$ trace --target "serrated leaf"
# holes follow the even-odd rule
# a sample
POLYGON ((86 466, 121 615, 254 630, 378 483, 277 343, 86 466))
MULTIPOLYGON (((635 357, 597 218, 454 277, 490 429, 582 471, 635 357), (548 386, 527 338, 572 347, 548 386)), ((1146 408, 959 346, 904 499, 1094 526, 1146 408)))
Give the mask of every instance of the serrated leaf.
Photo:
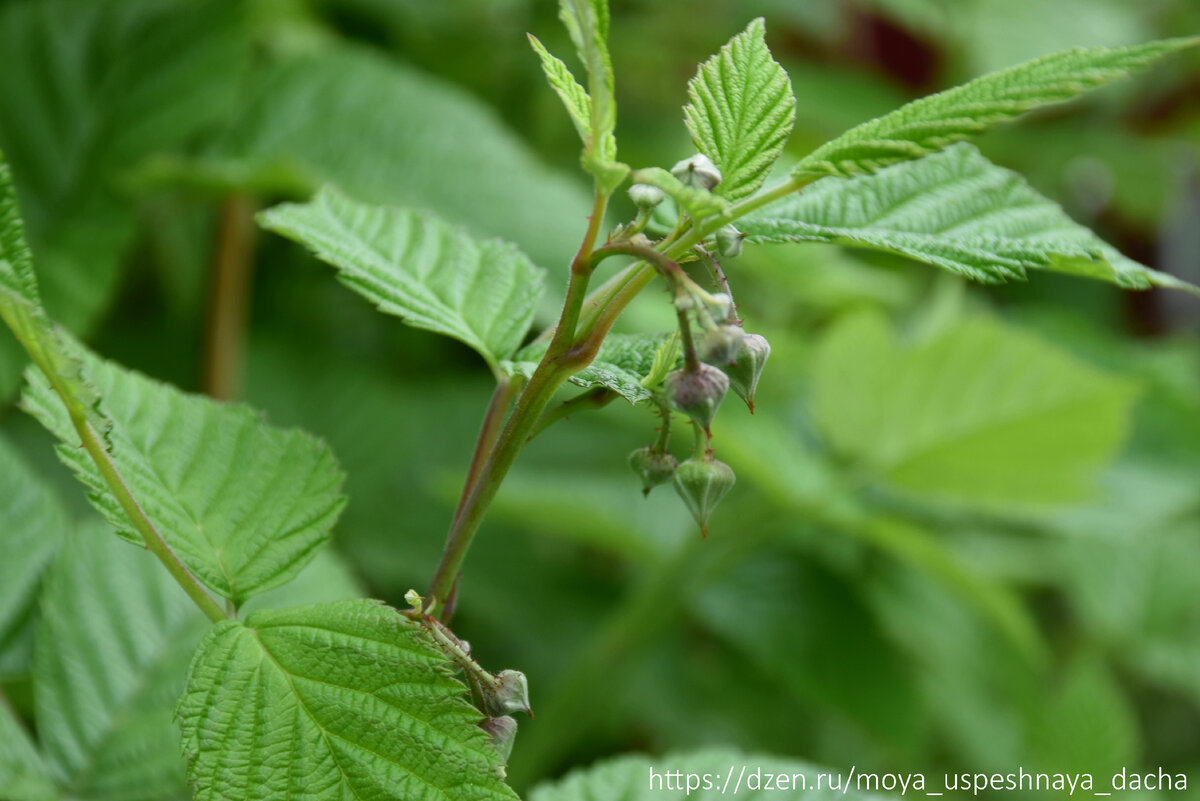
POLYGON ((1058 205, 1038 193, 1019 175, 992 164, 971 145, 958 144, 940 153, 847 181, 827 179, 741 220, 739 226, 752 242, 817 241, 890 252, 929 263, 981 282, 994 283, 1025 278, 1027 269, 1045 269, 1104 280, 1132 290, 1160 286, 1197 291, 1195 287, 1126 258, 1084 226, 1072 221, 1058 205))
POLYGON ((729 201, 702 188, 686 185, 669 172, 661 168, 653 167, 637 170, 633 175, 633 182, 654 186, 662 190, 695 220, 723 213, 731 207, 729 201))
MULTIPOLYGON (((641 383, 652 371, 659 348, 670 338, 670 334, 612 334, 604 340, 596 357, 589 366, 570 377, 571 383, 584 388, 605 387, 617 393, 631 404, 637 404, 649 399, 652 393, 641 383)), ((501 365, 506 374, 531 377, 547 347, 546 342, 536 342, 523 349, 501 365)))
POLYGON ((311 248, 317 257, 339 269, 339 279, 385 312, 403 318, 409 325, 454 337, 478 351, 493 369, 518 348, 531 323, 542 291, 543 273, 512 245, 498 240, 477 240, 429 213, 362 204, 328 186, 307 203, 281 205, 260 214, 260 224, 311 248))
POLYGON ((721 748, 655 756, 629 755, 603 761, 585 769, 574 771, 561 780, 536 786, 529 796, 529 801, 686 801, 710 801, 729 796, 776 799, 780 801, 833 801, 837 799, 878 799, 889 797, 859 792, 857 788, 830 788, 830 776, 839 776, 837 771, 796 760, 721 748), (764 790, 760 780, 768 773, 785 781, 772 781, 772 791, 764 790), (757 770, 760 782, 759 789, 753 789, 745 782, 757 770), (701 786, 688 788, 688 775, 694 776, 701 786), (818 789, 818 778, 821 773, 821 785, 818 789))
POLYGON ((7 704, 0 702, 0 796, 8 801, 56 801, 61 797, 52 781, 48 770, 29 735, 7 704))
POLYGON ((10 168, 0 152, 0 287, 33 304, 39 304, 37 284, 32 265, 32 257, 25 241, 24 226, 19 210, 10 168))
POLYGON ((560 18, 566 28, 587 71, 591 113, 590 136, 586 141, 582 161, 585 168, 594 175, 603 192, 611 192, 624 178, 629 168, 616 162, 617 152, 615 135, 616 111, 614 75, 607 45, 609 18, 607 0, 560 0, 560 18))
POLYGON ((1087 496, 1096 473, 1108 463, 1125 436, 1130 410, 1138 388, 1132 382, 1100 372, 1026 333, 986 318, 964 321, 925 344, 904 347, 896 342, 886 321, 866 313, 843 320, 819 343, 814 365, 814 416, 829 445, 865 472, 901 490, 934 498, 992 506, 1007 504, 1037 505, 1078 501, 1087 496))
POLYGON ((591 139, 591 128, 592 104, 586 90, 579 84, 564 62, 551 54, 534 35, 529 34, 528 38, 532 47, 540 58, 543 70, 548 82, 561 99, 578 133, 585 144, 591 139))
POLYGON ((721 172, 722 180, 714 192, 734 202, 754 193, 762 184, 790 135, 795 117, 795 101, 787 74, 772 57, 766 44, 764 20, 758 17, 700 67, 688 86, 689 103, 684 109, 685 121, 696 147, 711 159, 721 172))
POLYGON ((410 801, 475 801, 517 798, 498 777, 502 762, 478 724, 482 715, 463 698, 466 688, 448 674, 448 662, 413 624, 394 610, 372 601, 349 601, 253 614, 243 623, 232 621, 217 623, 199 645, 177 708, 195 801, 370 798, 410 801))
POLYGON ((792 173, 794 177, 849 176, 874 172, 889 165, 930 154, 1037 107, 1067 101, 1082 93, 1125 76, 1166 55, 1200 43, 1200 38, 1177 38, 1118 48, 1077 48, 1052 54, 979 78, 961 86, 914 101, 889 114, 856 127, 812 152, 798 163, 792 173))
MULTIPOLYGON (((111 422, 111 460, 142 511, 186 567, 211 589, 236 603, 291 579, 329 538, 330 530, 345 503, 340 488, 343 477, 328 447, 303 432, 270 427, 248 406, 219 403, 186 393, 103 360, 76 343, 71 353, 82 365, 82 377, 100 393, 100 410, 111 422)), ((85 450, 65 410, 43 377, 30 370, 23 405, 63 442, 57 452, 89 491, 89 499, 123 538, 140 545, 143 541, 85 450)))
POLYGON ((9 641, 27 620, 44 571, 56 551, 70 524, 59 499, 19 456, 6 439, 0 437, 0 498, 5 499, 0 514, 0 598, 0 644, 9 641))
POLYGON ((209 623, 152 555, 126 546, 110 536, 107 526, 97 521, 72 536, 47 575, 35 651, 35 693, 38 730, 48 761, 69 797, 98 801, 150 801, 180 797, 186 786, 177 730, 172 721, 172 702, 183 686, 190 655, 209 623))

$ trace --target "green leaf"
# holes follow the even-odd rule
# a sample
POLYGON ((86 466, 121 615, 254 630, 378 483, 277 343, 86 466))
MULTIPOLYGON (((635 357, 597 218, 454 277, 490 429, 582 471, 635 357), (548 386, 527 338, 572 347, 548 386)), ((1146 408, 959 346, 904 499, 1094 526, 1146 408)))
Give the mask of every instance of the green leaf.
POLYGON ((695 220, 723 213, 731 207, 729 201, 702 188, 686 185, 670 173, 661 168, 654 167, 637 170, 633 175, 633 182, 654 186, 662 190, 690 215, 695 220))
MULTIPOLYGON (((650 399, 651 393, 642 382, 652 371, 659 348, 672 337, 668 334, 612 334, 604 340, 596 357, 589 366, 569 378, 572 383, 583 388, 605 387, 617 393, 631 404, 637 404, 650 399)), ((535 342, 515 354, 512 360, 500 365, 506 374, 531 377, 548 346, 547 342, 535 342)))
POLYGON ((1021 176, 992 164, 971 145, 961 143, 940 153, 848 181, 828 179, 744 219, 738 224, 752 243, 815 241, 896 253, 988 284, 1026 277, 1027 269, 1045 269, 1104 280, 1126 288, 1140 289, 1161 286, 1197 291, 1195 287, 1126 258, 1085 227, 1071 220, 1060 207, 1031 188, 1021 176))
POLYGON ((61 797, 52 782, 47 768, 31 739, 20 722, 7 704, 0 702, 0 796, 10 801, 55 801, 61 797))
POLYGON ((0 437, 0 497, 5 499, 0 516, 0 599, 0 643, 6 643, 27 620, 44 571, 56 551, 70 524, 58 498, 19 456, 6 439, 0 437))
POLYGON ((609 14, 607 0, 560 0, 560 18, 566 28, 587 71, 591 118, 590 135, 586 141, 582 161, 585 168, 594 175, 602 191, 611 192, 624 178, 628 171, 626 166, 616 162, 617 150, 615 135, 616 111, 614 75, 607 45, 609 14))
POLYGON ((32 257, 25 240, 23 222, 21 218, 10 168, 0 152, 0 287, 16 296, 36 305, 40 302, 35 274, 32 265, 32 257))
POLYGON ((430 213, 362 204, 327 186, 307 204, 283 204, 259 215, 262 226, 310 247, 320 259, 338 268, 340 280, 386 312, 400 317, 413 326, 451 336, 477 350, 495 371, 499 361, 513 355, 529 328, 542 291, 543 273, 512 245, 498 240, 477 240, 430 213))
POLYGON ((1118 48, 1075 48, 1050 55, 978 78, 961 86, 914 101, 882 117, 857 126, 803 158, 791 172, 797 178, 831 175, 845 177, 874 172, 884 167, 930 154, 1037 107, 1067 101, 1086 91, 1118 79, 1166 55, 1200 43, 1200 38, 1177 38, 1118 48))
POLYGON ((101 801, 147 801, 180 797, 186 788, 177 731, 172 722, 171 703, 183 687, 190 655, 209 623, 151 554, 127 547, 109 535, 108 527, 97 521, 72 537, 47 575, 35 655, 35 692, 38 729, 50 765, 70 797, 101 801))
MULTIPOLYGON (((339 490, 343 477, 328 447, 301 431, 271 428, 249 406, 220 404, 173 388, 99 358, 77 344, 70 353, 82 363, 82 376, 101 395, 100 409, 113 425, 110 435, 112 462, 143 512, 184 565, 210 588, 237 603, 253 595, 288 582, 329 538, 330 530, 345 502, 339 490)), ((88 489, 91 501, 123 538, 140 545, 144 543, 86 451, 79 447, 79 438, 62 404, 42 377, 30 371, 24 406, 63 442, 57 453, 88 489)))
POLYGON ((463 697, 466 687, 448 674, 448 662, 413 624, 394 610, 372 601, 345 602, 252 614, 244 624, 232 620, 215 625, 198 647, 178 708, 189 775, 197 801, 364 798, 415 801, 472 801, 517 798, 499 778, 502 761, 478 724, 482 716, 463 697))
POLYGON ((837 799, 879 799, 883 796, 861 792, 853 786, 845 791, 829 788, 829 778, 839 776, 837 771, 792 759, 749 753, 723 748, 654 756, 630 755, 607 760, 569 774, 564 779, 536 786, 529 796, 529 801, 710 801, 728 796, 796 801, 833 801, 837 799), (757 771, 760 779, 768 774, 786 780, 786 785, 773 780, 773 790, 752 790, 745 781, 757 771), (689 774, 701 783, 700 789, 686 787, 689 774), (823 788, 817 790, 818 774, 823 774, 823 788), (668 786, 667 774, 674 776, 674 783, 668 786))
POLYGON ((795 115, 795 101, 787 74, 772 57, 766 45, 764 21, 759 17, 701 66, 688 87, 689 103, 684 109, 685 121, 697 148, 711 159, 721 172, 723 179, 714 191, 734 202, 754 193, 762 184, 790 135, 795 115))
POLYGON ((936 498, 994 506, 1006 504, 1048 504, 1078 501, 1089 494, 1095 474, 1109 462, 1124 438, 1137 388, 1128 381, 1095 370, 1026 333, 986 318, 964 321, 930 341, 910 347, 898 344, 883 318, 861 314, 842 321, 820 341, 815 359, 813 413, 830 446, 864 471, 900 489, 936 498))
POLYGON ((530 44, 539 57, 548 82, 561 99, 575 127, 585 144, 589 142, 592 134, 592 107, 591 100, 587 92, 577 81, 564 62, 550 53, 534 35, 528 34, 530 44))

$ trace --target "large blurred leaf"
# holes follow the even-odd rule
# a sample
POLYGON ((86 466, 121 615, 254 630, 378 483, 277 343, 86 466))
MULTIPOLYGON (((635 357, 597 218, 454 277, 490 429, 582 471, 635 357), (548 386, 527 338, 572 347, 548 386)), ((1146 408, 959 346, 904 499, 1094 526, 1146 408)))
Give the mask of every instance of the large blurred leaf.
POLYGON ((583 232, 591 203, 576 185, 548 169, 478 101, 448 85, 367 50, 333 44, 306 56, 274 61, 256 75, 223 134, 201 164, 189 166, 223 189, 240 186, 305 195, 330 182, 361 201, 428 209, 481 235, 500 236, 517 243, 538 262, 550 266, 567 264, 583 232))
POLYGON ((49 771, 28 734, 7 704, 0 700, 0 796, 11 801, 57 801, 60 797, 51 780, 49 771))
MULTIPOLYGON (((301 431, 271 428, 250 407, 220 404, 181 391, 105 361, 76 344, 73 354, 82 361, 86 380, 100 392, 102 412, 112 421, 112 462, 149 521, 190 571, 211 588, 237 603, 257 593, 288 582, 325 542, 345 501, 339 490, 343 477, 328 447, 301 431)), ((125 539, 141 545, 143 540, 87 452, 78 446, 78 435, 63 405, 42 376, 31 370, 24 404, 62 442, 57 453, 88 489, 90 500, 125 539)))
POLYGON ((414 801, 477 801, 516 798, 501 780, 501 759, 478 724, 482 715, 463 698, 467 688, 449 675, 449 664, 413 623, 394 610, 372 601, 351 601, 252 614, 244 624, 232 620, 215 625, 198 647, 178 709, 190 779, 197 801, 222 801, 226 799, 326 799, 369 798, 414 801), (245 770, 229 771, 230 764, 245 765, 245 770))
POLYGON ((185 786, 177 732, 172 722, 172 701, 182 687, 190 653, 208 625, 204 617, 152 555, 119 543, 99 521, 72 537, 47 576, 35 661, 36 714, 40 739, 54 772, 70 796, 97 801, 146 801, 179 797, 185 786))
POLYGON ((697 148, 711 159, 721 172, 722 180, 715 190, 718 195, 736 201, 754 193, 762 184, 791 132, 795 111, 795 102, 787 74, 773 58, 766 45, 764 20, 760 17, 721 48, 720 52, 701 65, 688 87, 689 103, 684 109, 685 121, 697 148))
POLYGON ((282 205, 260 215, 261 225, 312 248, 318 257, 338 268, 341 281, 386 312, 400 317, 413 326, 453 337, 474 348, 497 373, 500 361, 513 355, 530 327, 542 290, 543 273, 512 245, 498 240, 479 241, 430 213, 362 204, 327 186, 310 203, 282 205))
POLYGON ((728 795, 756 799, 776 798, 780 801, 832 801, 836 799, 881 798, 855 789, 830 789, 829 777, 848 778, 837 771, 786 758, 745 753, 731 749, 713 749, 687 753, 669 754, 659 757, 631 755, 605 761, 572 773, 558 781, 537 786, 529 796, 530 801, 603 801, 711 801, 728 795), (772 790, 763 789, 762 778, 768 774, 785 782, 772 781, 772 790), (753 779, 757 771, 759 786, 756 790, 746 783, 747 774, 753 779), (817 789, 818 775, 823 773, 824 787, 817 789), (697 786, 688 787, 689 775, 697 786))
POLYGON ((884 319, 862 314, 843 321, 825 336, 816 354, 814 414, 830 445, 864 471, 897 487, 926 495, 996 505, 1005 503, 1040 504, 1074 501, 1087 496, 1094 474, 1105 465, 1124 438, 1135 387, 1127 381, 1097 371, 1029 335, 986 318, 965 321, 928 342, 910 347, 898 344, 884 319))
POLYGON ((1046 269, 1106 280, 1121 286, 1141 289, 1156 285, 1200 291, 1171 276, 1151 270, 1121 255, 1087 228, 1074 222, 1053 202, 1037 193, 1019 175, 993 165, 970 145, 960 144, 946 151, 851 180, 827 179, 742 221, 739 225, 754 242, 819 241, 892 252, 988 283, 1024 278, 1026 269, 1046 269))
POLYGON ((0 438, 0 498, 4 498, 4 505, 0 509, 0 592, 0 652, 10 642, 29 615, 42 575, 70 525, 58 498, 28 467, 4 438, 0 438))
POLYGON ((978 78, 970 83, 921 99, 877 119, 858 126, 803 158, 792 171, 795 176, 831 175, 845 177, 874 172, 886 166, 930 154, 1040 106, 1066 101, 1088 90, 1120 78, 1168 54, 1196 44, 1200 39, 1181 38, 1122 48, 1077 48, 1056 53, 978 78))

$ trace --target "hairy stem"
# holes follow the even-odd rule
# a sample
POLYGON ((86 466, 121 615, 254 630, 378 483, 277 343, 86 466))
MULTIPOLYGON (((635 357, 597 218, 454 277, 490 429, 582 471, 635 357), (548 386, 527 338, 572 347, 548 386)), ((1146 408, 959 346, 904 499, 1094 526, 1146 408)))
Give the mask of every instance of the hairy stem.
POLYGON ((461 515, 470 494, 473 490, 495 444, 510 406, 523 385, 523 378, 515 377, 500 379, 487 408, 468 472, 455 514, 455 520, 461 515))
POLYGON ((220 207, 204 343, 202 386, 204 393, 217 400, 228 400, 237 396, 242 357, 242 345, 246 324, 255 231, 253 203, 245 195, 233 194, 226 198, 220 207))

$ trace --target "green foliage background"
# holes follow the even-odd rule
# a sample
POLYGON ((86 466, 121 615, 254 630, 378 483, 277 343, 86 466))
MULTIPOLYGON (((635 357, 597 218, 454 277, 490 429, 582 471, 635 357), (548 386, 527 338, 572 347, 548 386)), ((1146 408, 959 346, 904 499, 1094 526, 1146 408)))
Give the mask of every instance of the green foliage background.
MULTIPOLYGON (((517 791, 606 754, 726 745, 844 768, 935 771, 1168 769, 1200 780, 1200 304, 1179 294, 1121 292, 1109 286, 1039 272, 1030 283, 982 288, 902 258, 803 244, 752 248, 729 267, 747 324, 774 344, 753 417, 732 401, 714 430, 715 445, 741 478, 701 541, 685 509, 664 489, 643 501, 624 456, 653 438, 653 418, 620 402, 553 427, 522 453, 465 565, 455 626, 485 664, 527 672, 537 719, 523 723, 508 772, 517 791)), ((191 391, 199 390, 219 208, 234 194, 261 206, 305 197, 327 181, 359 200, 429 209, 478 235, 508 238, 550 273, 538 322, 552 321, 589 205, 573 132, 523 35, 532 30, 555 53, 571 51, 551 1, 259 0, 250 3, 10 1, 0 3, 0 146, 12 166, 49 311, 105 356, 191 391)), ((379 315, 300 248, 262 230, 257 234, 238 394, 280 425, 298 425, 328 441, 347 475, 348 505, 332 536, 342 563, 317 562, 330 576, 285 589, 299 602, 345 597, 349 569, 367 594, 401 606, 406 589, 424 587, 436 561, 490 390, 486 366, 465 346, 379 315)), ((680 109, 695 65, 760 14, 773 52, 789 71, 798 103, 787 160, 904 101, 1036 55, 1076 45, 1119 45, 1200 31, 1200 8, 1187 0, 1138 4, 1107 0, 887 0, 805 3, 758 0, 614 2, 611 35, 624 162, 668 166, 691 152, 680 109)), ((1197 283, 1200 274, 1200 57, 1191 52, 1137 79, 985 136, 981 148, 1132 258, 1197 283)), ((0 528, 10 560, 0 559, 0 687, 19 718, 43 708, 29 689, 34 649, 83 649, 88 638, 61 587, 89 585, 53 553, 101 527, 40 427, 13 406, 23 361, 6 331, 0 333, 0 528), (45 566, 47 602, 31 606, 28 589, 45 566)), ((124 658, 181 671, 200 631, 172 593, 157 625, 127 625, 136 648, 124 658)), ((669 327, 668 308, 653 290, 627 316, 625 332, 669 327)), ((170 733, 167 691, 157 684, 126 711, 170 733)), ((182 768, 154 754, 146 798, 172 797, 182 768)), ((68 725, 72 742, 95 742, 95 721, 68 725)), ((79 797, 106 798, 104 787, 78 786, 79 797)), ((122 558, 101 547, 94 564, 122 558)))

